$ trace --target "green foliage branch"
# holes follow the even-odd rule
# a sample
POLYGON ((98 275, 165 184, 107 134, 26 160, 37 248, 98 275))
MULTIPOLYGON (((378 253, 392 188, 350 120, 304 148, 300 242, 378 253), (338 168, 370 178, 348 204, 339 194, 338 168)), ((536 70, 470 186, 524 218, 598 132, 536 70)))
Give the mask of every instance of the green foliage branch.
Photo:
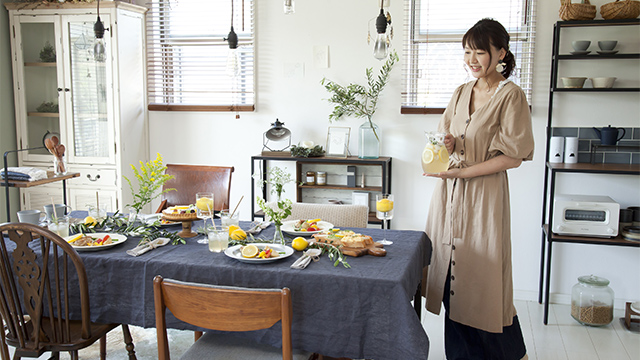
POLYGON ((126 204, 136 210, 136 214, 140 212, 142 208, 161 195, 167 192, 176 190, 175 188, 165 189, 158 193, 157 192, 164 184, 167 181, 174 178, 175 176, 163 174, 167 168, 163 163, 163 157, 158 152, 155 160, 144 163, 140 160, 140 171, 132 164, 130 165, 138 182, 137 190, 133 185, 129 178, 123 177, 129 185, 134 200, 134 204, 126 204))

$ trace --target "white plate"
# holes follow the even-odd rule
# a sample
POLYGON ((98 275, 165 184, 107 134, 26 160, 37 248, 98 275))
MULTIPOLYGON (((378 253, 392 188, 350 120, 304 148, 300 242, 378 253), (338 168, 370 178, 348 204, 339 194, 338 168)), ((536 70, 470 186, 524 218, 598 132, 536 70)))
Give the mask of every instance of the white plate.
POLYGON ((281 254, 275 258, 246 258, 241 255, 241 249, 242 245, 236 245, 228 248, 223 252, 229 257, 238 260, 242 262, 251 263, 268 263, 280 260, 291 256, 294 252, 293 248, 283 245, 263 243, 255 243, 253 244, 261 250, 268 246, 272 249, 279 252, 285 252, 285 254, 281 254))
POLYGON ((317 233, 321 232, 321 231, 330 229, 334 227, 334 225, 328 222, 324 221, 319 221, 317 224, 320 230, 316 231, 295 231, 294 226, 299 220, 293 220, 289 221, 282 222, 281 230, 288 234, 296 236, 310 236, 317 233))
POLYGON ((592 51, 588 51, 589 50, 585 51, 575 51, 569 52, 573 55, 586 55, 590 53, 592 51))
POLYGON ((640 301, 638 301, 631 304, 631 309, 636 312, 639 313, 640 313, 640 301))
POLYGON ((612 55, 618 53, 618 50, 606 50, 608 51, 601 50, 596 52, 600 55, 612 55))
MULTIPOLYGON (((111 244, 95 246, 76 246, 71 243, 70 245, 77 251, 97 251, 107 249, 120 244, 124 243, 128 238, 124 235, 113 233, 86 233, 85 236, 90 236, 96 238, 102 238, 106 235, 110 236, 113 242, 111 244)), ((63 238, 68 241, 75 237, 77 234, 63 238)))

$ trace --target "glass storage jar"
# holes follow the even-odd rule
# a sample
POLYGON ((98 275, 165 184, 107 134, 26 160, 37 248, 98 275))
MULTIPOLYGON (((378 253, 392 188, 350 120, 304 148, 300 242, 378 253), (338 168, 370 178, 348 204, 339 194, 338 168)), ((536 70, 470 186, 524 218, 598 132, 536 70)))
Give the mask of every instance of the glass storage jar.
POLYGON ((609 324, 613 319, 613 312, 614 292, 609 286, 609 280, 604 278, 592 275, 586 275, 578 278, 578 283, 574 285, 572 289, 571 312, 572 317, 580 323, 584 325, 597 326, 603 326, 609 324))
POLYGON ((306 185, 315 185, 316 180, 316 176, 315 172, 311 171, 307 171, 306 176, 306 185))
POLYGON ((318 171, 316 174, 316 181, 317 185, 326 185, 326 181, 327 173, 324 171, 318 171))

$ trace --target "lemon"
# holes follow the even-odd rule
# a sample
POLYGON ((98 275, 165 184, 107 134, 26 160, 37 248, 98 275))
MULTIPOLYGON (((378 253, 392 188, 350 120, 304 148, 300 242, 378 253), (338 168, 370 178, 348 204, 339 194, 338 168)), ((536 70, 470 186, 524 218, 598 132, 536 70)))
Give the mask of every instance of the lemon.
POLYGON ((244 247, 241 252, 242 256, 246 258, 253 258, 257 256, 260 251, 257 246, 251 244, 244 247))
POLYGON ((213 199, 209 198, 199 198, 196 203, 196 207, 202 211, 209 211, 213 209, 213 199))
POLYGON ((392 210, 393 210, 393 201, 392 201, 388 199, 382 199, 376 203, 376 210, 380 212, 388 212, 392 210))
POLYGON ((443 147, 438 151, 439 160, 444 163, 448 163, 449 161, 449 154, 446 148, 447 147, 443 147))
POLYGON ((308 241, 302 237, 295 237, 292 242, 292 246, 295 250, 300 251, 301 251, 307 248, 308 244, 308 241))
POLYGON ((432 162, 434 158, 434 154, 433 150, 426 148, 423 152, 422 157, 422 161, 424 164, 428 164, 432 162))
POLYGON ((91 216, 86 216, 84 220, 84 224, 88 226, 94 226, 98 224, 95 218, 91 216))
POLYGON ((229 237, 233 240, 242 240, 246 239, 247 235, 246 232, 239 228, 229 234, 229 237))
POLYGON ((228 233, 231 234, 235 231, 239 229, 240 229, 240 227, 236 225, 229 225, 228 229, 228 233))
POLYGON ((84 234, 80 233, 78 234, 72 238, 68 240, 68 243, 72 243, 81 238, 85 235, 84 234))

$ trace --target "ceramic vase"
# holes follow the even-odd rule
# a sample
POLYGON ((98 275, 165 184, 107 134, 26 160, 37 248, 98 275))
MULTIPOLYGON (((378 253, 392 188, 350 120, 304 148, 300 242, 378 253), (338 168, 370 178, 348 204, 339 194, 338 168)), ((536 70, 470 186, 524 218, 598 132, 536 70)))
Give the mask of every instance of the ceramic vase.
POLYGON ((379 158, 380 146, 380 132, 379 128, 376 124, 371 122, 367 120, 359 127, 359 146, 358 157, 362 159, 375 159, 379 158))

